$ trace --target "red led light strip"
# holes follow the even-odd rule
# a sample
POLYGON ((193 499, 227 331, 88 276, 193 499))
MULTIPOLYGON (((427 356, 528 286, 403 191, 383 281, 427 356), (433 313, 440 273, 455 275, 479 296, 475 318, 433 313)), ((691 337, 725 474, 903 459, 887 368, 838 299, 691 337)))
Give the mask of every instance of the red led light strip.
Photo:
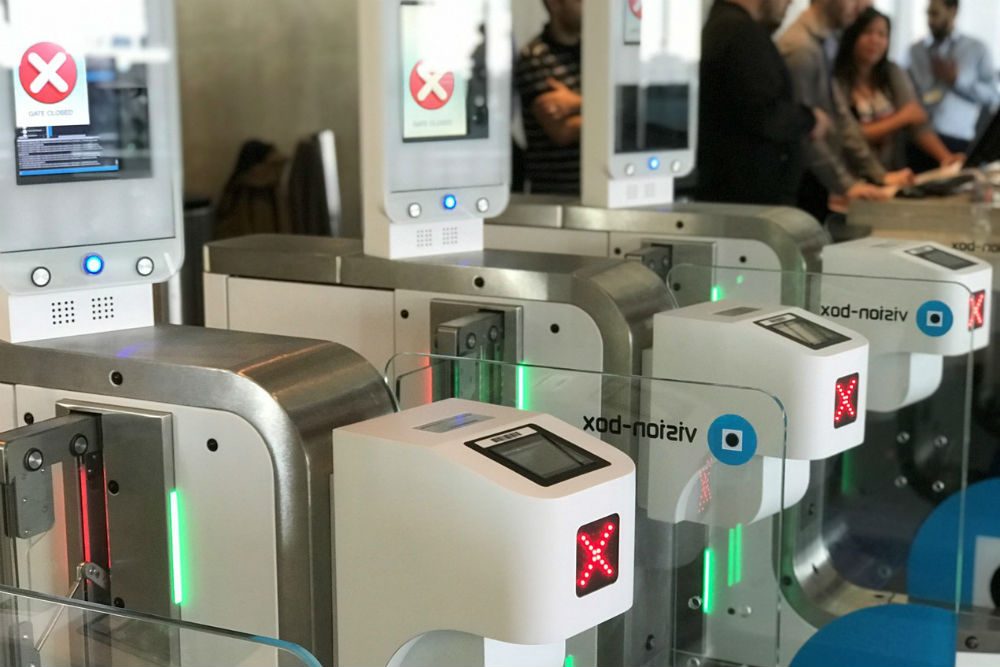
POLYGON ((592 538, 584 533, 579 536, 581 544, 588 554, 588 561, 586 567, 578 583, 580 588, 585 588, 589 585, 592 576, 598 568, 607 577, 611 579, 614 575, 614 570, 605 558, 607 545, 615 529, 614 525, 609 522, 604 527, 604 532, 592 538))
POLYGON ((699 473, 700 490, 699 497, 699 512, 704 513, 709 507, 713 497, 711 485, 711 473, 714 462, 714 459, 710 459, 701 469, 699 473))
POLYGON ((89 503, 88 495, 86 465, 79 465, 79 471, 80 483, 79 483, 81 507, 82 518, 83 554, 85 562, 92 562, 92 556, 89 503))
POLYGON ((981 328, 985 325, 985 314, 986 292, 982 291, 972 295, 970 299, 969 331, 981 328))
POLYGON ((858 415, 854 402, 855 393, 858 387, 859 382, 859 378, 855 376, 851 378, 850 382, 846 385, 838 383, 836 387, 837 397, 837 406, 834 419, 836 425, 848 418, 854 418, 858 415))

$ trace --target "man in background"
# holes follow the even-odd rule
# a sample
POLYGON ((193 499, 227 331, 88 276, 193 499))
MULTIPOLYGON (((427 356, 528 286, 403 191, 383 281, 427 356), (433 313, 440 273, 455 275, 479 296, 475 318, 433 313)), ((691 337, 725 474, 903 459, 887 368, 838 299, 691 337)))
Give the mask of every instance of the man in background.
POLYGON ((829 215, 831 203, 842 206, 855 199, 887 200, 894 195, 893 187, 911 184, 914 175, 908 171, 887 173, 871 150, 847 103, 832 84, 832 68, 839 46, 839 33, 854 22, 858 16, 859 0, 812 0, 811 4, 779 39, 778 46, 790 69, 799 102, 810 108, 819 108, 832 119, 833 130, 826 134, 825 140, 805 142, 806 171, 800 191, 799 206, 823 221, 829 215))
POLYGON ((923 103, 930 115, 935 129, 950 150, 957 153, 966 152, 975 137, 978 123, 983 112, 995 109, 1000 100, 997 77, 988 48, 982 42, 956 32, 956 22, 959 9, 959 0, 931 0, 928 9, 929 36, 910 48, 910 71, 923 103))
POLYGON ((822 140, 829 128, 829 119, 824 112, 798 103, 789 71, 771 36, 781 25, 792 0, 718 0, 712 8, 702 34, 703 53, 700 68, 699 141, 698 150, 698 198, 703 201, 796 206, 804 168, 803 140, 822 140))
POLYGON ((580 195, 580 140, 582 123, 581 62, 582 0, 543 0, 551 18, 542 33, 521 50, 515 68, 515 84, 521 100, 524 126, 527 143, 524 158, 524 175, 529 192, 575 196, 580 195))

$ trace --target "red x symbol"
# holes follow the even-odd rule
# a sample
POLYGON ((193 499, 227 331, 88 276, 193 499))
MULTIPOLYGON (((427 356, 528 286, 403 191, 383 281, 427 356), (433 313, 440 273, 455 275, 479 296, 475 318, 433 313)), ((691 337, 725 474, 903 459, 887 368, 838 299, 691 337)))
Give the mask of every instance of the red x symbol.
POLYGON ((578 597, 583 597, 614 583, 618 579, 619 531, 619 514, 582 526, 577 532, 577 564, 576 585, 578 597))
POLYGON ((433 111, 444 107, 453 97, 455 86, 455 74, 450 71, 442 71, 435 69, 426 62, 421 60, 412 69, 409 82, 411 94, 416 103, 425 109, 433 111))
POLYGON ((834 428, 840 428, 856 422, 858 417, 858 391, 861 377, 857 373, 837 380, 836 387, 836 396, 834 420, 834 428))
POLYGON ((986 291, 984 290, 973 294, 970 298, 970 305, 969 328, 970 331, 982 328, 985 324, 985 319, 986 291))
POLYGON ((78 73, 76 64, 71 55, 60 45, 50 42, 41 42, 30 47, 23 55, 19 69, 19 79, 26 93, 37 102, 50 105, 62 102, 72 93, 77 83, 78 73))

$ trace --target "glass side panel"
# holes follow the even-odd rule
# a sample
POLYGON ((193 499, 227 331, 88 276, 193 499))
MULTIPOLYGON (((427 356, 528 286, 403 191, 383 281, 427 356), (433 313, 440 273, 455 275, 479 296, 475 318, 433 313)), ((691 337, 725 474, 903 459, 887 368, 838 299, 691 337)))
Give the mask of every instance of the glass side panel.
POLYGON ((0 587, 0 649, 5 657, 1 664, 22 667, 200 667, 207 665, 223 667, 274 667, 280 666, 320 667, 319 662, 302 648, 285 642, 127 612, 72 600, 38 595, 0 587))
MULTIPOLYGON (((752 388, 611 375, 441 356, 399 355, 388 364, 387 376, 403 408, 455 397, 550 414, 628 453, 637 464, 637 558, 634 608, 624 616, 603 625, 597 634, 603 650, 624 651, 625 664, 746 664, 746 655, 756 655, 773 665, 777 653, 778 601, 772 546, 782 501, 785 470, 786 415, 776 397, 752 388), (766 552, 757 559, 748 551, 751 539, 766 552)), ((593 657, 574 655, 573 665, 595 665, 593 657)), ((808 475, 808 468, 796 463, 796 476, 808 475)))
POLYGON ((783 513, 781 559, 781 623, 780 664, 790 664, 797 654, 814 649, 817 631, 834 632, 858 613, 872 623, 886 622, 885 632, 871 634, 876 644, 897 623, 919 623, 916 618, 897 618, 915 611, 894 606, 904 603, 954 613, 960 605, 992 611, 989 580, 1000 564, 989 537, 1000 534, 1000 522, 967 508, 967 484, 986 485, 980 492, 984 503, 991 497, 999 447, 995 435, 972 427, 972 391, 977 351, 988 345, 987 286, 975 290, 959 282, 914 280, 855 275, 786 273, 732 267, 683 265, 673 268, 668 281, 678 304, 697 309, 700 304, 717 303, 720 310, 755 307, 776 322, 774 334, 798 335, 815 348, 827 339, 819 332, 789 327, 780 320, 790 312, 811 313, 829 329, 845 328, 863 335, 871 344, 868 378, 844 395, 865 392, 868 411, 863 445, 827 459, 813 462, 810 486, 802 500, 783 513), (879 612, 862 611, 882 605, 890 608, 879 612))

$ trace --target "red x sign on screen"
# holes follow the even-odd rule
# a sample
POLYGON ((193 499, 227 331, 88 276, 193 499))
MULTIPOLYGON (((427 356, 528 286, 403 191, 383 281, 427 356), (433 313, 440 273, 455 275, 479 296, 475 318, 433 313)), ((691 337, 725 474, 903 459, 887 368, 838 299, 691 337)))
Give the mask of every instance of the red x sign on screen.
POLYGON ((856 422, 858 418, 858 400, 860 380, 860 375, 856 373, 836 381, 836 397, 834 419, 834 428, 840 428, 856 422))
POLYGON ((423 60, 416 64, 411 72, 409 85, 412 97, 422 108, 432 111, 442 108, 452 99, 455 87, 455 76, 453 72, 444 70, 437 70, 423 60))
POLYGON ((41 42, 30 47, 23 55, 19 69, 19 78, 22 86, 31 98, 42 104, 56 104, 66 99, 76 87, 78 75, 76 63, 64 48, 52 42, 41 42))
POLYGON ((580 527, 577 533, 577 548, 576 589, 578 597, 584 597, 614 583, 618 580, 620 516, 616 514, 580 527))
POLYGON ((980 329, 985 325, 986 290, 972 294, 970 299, 969 331, 980 329))

